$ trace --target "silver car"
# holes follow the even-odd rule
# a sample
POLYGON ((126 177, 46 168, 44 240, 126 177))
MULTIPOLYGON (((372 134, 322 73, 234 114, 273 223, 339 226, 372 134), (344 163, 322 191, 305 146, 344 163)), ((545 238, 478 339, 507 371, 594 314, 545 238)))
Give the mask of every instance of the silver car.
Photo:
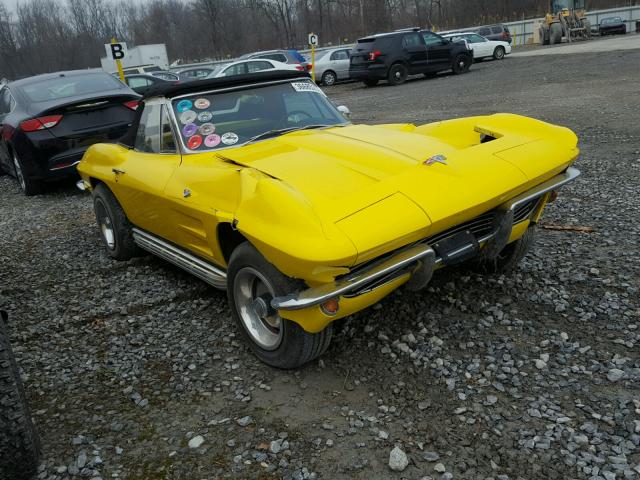
POLYGON ((316 80, 326 86, 330 86, 341 80, 349 79, 349 53, 352 47, 341 47, 337 48, 316 52, 315 63, 315 76, 316 80))

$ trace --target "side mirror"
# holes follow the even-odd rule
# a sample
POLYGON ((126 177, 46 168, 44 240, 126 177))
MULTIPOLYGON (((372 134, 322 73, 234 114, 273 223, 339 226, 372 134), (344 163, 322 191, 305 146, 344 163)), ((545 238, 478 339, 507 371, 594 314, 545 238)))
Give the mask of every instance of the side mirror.
POLYGON ((338 105, 337 109, 346 119, 350 119, 351 113, 350 109, 346 106, 343 105, 339 106, 338 105))

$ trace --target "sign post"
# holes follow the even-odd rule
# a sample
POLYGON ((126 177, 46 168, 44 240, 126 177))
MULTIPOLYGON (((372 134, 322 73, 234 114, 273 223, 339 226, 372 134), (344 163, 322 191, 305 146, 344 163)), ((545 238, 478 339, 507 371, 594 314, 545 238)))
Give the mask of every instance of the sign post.
POLYGON ((318 44, 318 35, 314 34, 315 33, 310 33, 308 37, 308 43, 311 47, 311 62, 312 70, 311 68, 312 75, 312 79, 315 83, 315 49, 318 44))
POLYGON ((122 65, 121 59, 125 57, 126 53, 126 43, 122 42, 117 42, 116 38, 112 38, 111 43, 105 44, 105 48, 107 53, 107 57, 111 57, 115 62, 117 66, 118 74, 119 78, 123 83, 125 81, 124 77, 124 73, 122 65))

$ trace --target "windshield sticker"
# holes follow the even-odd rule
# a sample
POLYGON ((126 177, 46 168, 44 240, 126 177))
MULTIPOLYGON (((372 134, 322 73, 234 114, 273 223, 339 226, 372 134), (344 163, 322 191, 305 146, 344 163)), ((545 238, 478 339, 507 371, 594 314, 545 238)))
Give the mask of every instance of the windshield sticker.
POLYGON ((196 108, 202 110, 207 108, 210 106, 210 102, 208 99, 204 98, 199 98, 195 100, 194 104, 196 108))
POLYGON ((199 130, 202 135, 205 136, 212 134, 215 132, 215 127, 216 126, 211 123, 205 123, 200 126, 199 130))
POLYGON ((223 134, 221 138, 222 143, 226 145, 233 145, 237 143, 238 141, 238 135, 232 132, 228 132, 228 133, 223 134))
POLYGON ((194 123, 190 123, 186 125, 183 128, 182 132, 185 137, 190 137, 194 135, 197 132, 198 128, 194 123))
POLYGON ((221 141, 221 137, 219 135, 215 134, 210 134, 212 135, 209 135, 205 138, 204 143, 206 147, 211 148, 215 147, 219 145, 221 141))
POLYGON ((196 120, 197 114, 192 110, 187 110, 180 114, 180 122, 184 125, 191 123, 192 123, 196 120))
POLYGON ((321 89, 316 85, 310 82, 292 82, 291 84, 293 88, 296 92, 306 92, 323 93, 321 89))
POLYGON ((202 142, 202 138, 199 134, 194 136, 190 137, 187 143, 188 148, 192 150, 194 150, 201 146, 202 142))
POLYGON ((208 122, 213 118, 213 114, 211 112, 207 111, 202 111, 204 112, 200 112, 197 117, 200 122, 208 122))
POLYGON ((176 106, 176 110, 181 113, 191 109, 193 104, 190 100, 181 100, 176 106))

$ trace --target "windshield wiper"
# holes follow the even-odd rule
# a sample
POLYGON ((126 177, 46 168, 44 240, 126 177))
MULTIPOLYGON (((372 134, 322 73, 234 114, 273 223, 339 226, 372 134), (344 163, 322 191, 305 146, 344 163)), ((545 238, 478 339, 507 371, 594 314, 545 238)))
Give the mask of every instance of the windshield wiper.
POLYGON ((279 129, 275 129, 267 131, 250 138, 245 144, 248 144, 260 140, 274 137, 282 135, 289 132, 313 129, 330 127, 343 126, 342 124, 331 125, 323 124, 316 124, 300 127, 290 127, 279 129))

